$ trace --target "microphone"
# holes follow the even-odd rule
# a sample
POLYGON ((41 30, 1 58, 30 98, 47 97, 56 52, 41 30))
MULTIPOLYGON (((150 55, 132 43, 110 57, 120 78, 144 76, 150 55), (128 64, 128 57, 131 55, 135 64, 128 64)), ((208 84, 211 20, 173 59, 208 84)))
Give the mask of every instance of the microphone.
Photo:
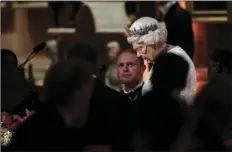
POLYGON ((47 42, 44 42, 40 43, 33 48, 33 52, 37 52, 36 53, 42 50, 47 46, 46 43, 47 42))
POLYGON ((46 42, 41 42, 43 43, 40 43, 33 48, 33 50, 27 58, 23 63, 19 65, 19 68, 24 68, 24 67, 28 61, 30 61, 38 52, 43 50, 47 45, 46 46, 46 42))

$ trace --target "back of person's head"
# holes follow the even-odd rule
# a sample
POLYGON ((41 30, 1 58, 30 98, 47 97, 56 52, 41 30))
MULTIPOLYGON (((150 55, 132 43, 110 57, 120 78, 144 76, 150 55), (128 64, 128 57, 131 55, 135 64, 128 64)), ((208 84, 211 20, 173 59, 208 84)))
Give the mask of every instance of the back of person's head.
POLYGON ((67 59, 77 58, 81 58, 90 62, 93 64, 97 64, 98 62, 98 53, 96 49, 92 46, 86 43, 81 42, 77 42, 69 51, 68 49, 67 55, 67 59))
POLYGON ((95 71, 95 75, 99 75, 100 71, 99 58, 97 49, 91 45, 86 43, 81 42, 77 42, 69 51, 68 49, 67 56, 67 60, 71 59, 80 58, 87 61, 91 63, 95 71))
POLYGON ((80 95, 79 98, 80 100, 84 98, 85 99, 91 96, 91 94, 87 95, 83 93, 83 90, 88 90, 89 88, 91 93, 92 85, 92 65, 88 62, 82 59, 76 58, 74 59, 67 60, 65 61, 61 61, 54 65, 48 72, 45 78, 44 85, 44 96, 43 101, 48 104, 53 105, 60 105, 64 106, 69 104, 73 99, 74 94, 75 95, 80 95), (82 98, 80 94, 82 94, 82 98))
POLYGON ((1 64, 2 68, 11 67, 17 67, 18 65, 18 61, 16 56, 11 50, 5 49, 1 49, 1 64))
POLYGON ((189 67, 188 63, 181 57, 172 53, 164 53, 166 54, 161 54, 161 55, 157 57, 156 61, 155 61, 153 69, 154 69, 152 77, 152 81, 155 87, 159 88, 163 88, 167 90, 180 89, 181 89, 185 86, 186 82, 187 75, 189 67))
POLYGON ((224 72, 231 73, 232 71, 232 50, 227 49, 219 47, 217 48, 216 48, 214 52, 211 54, 210 58, 213 62, 217 63, 217 72, 219 73, 224 72))

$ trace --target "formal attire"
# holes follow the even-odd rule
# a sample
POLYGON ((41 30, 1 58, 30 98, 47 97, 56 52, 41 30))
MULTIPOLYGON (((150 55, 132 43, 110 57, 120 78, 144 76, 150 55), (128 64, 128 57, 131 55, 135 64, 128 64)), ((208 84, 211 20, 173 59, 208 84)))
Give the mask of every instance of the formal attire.
POLYGON ((190 12, 184 9, 179 6, 178 2, 169 2, 161 9, 163 15, 161 20, 165 22, 166 26, 168 32, 167 43, 173 45, 177 45, 183 48, 189 56, 192 60, 193 59, 194 51, 194 37, 192 27, 192 20, 190 12))
MULTIPOLYGON (((129 143, 132 150, 137 150, 137 147, 134 146, 136 142, 137 145, 138 135, 139 135, 138 132, 139 123, 138 119, 140 115, 140 102, 144 102, 141 100, 142 96, 142 87, 144 83, 145 82, 141 82, 132 89, 131 90, 127 90, 124 84, 121 85, 122 91, 129 100, 130 100, 129 105, 128 111, 129 117, 128 122, 129 120, 130 127, 130 131, 131 135, 129 141, 130 141, 129 143)), ((138 141, 141 142, 143 141, 138 141)))
POLYGON ((87 141, 87 145, 111 145, 112 149, 117 151, 124 150, 130 150, 131 127, 129 120, 129 114, 130 100, 122 93, 114 90, 106 86, 98 79, 96 79, 96 83, 91 101, 91 105, 90 109, 89 120, 85 128, 86 135, 87 141))
POLYGON ((8 150, 16 151, 21 150, 27 151, 58 150, 74 150, 78 151, 82 150, 83 146, 84 139, 81 134, 82 134, 82 131, 78 131, 75 129, 67 128, 63 119, 59 113, 55 108, 48 106, 50 107, 44 107, 39 110, 27 120, 24 122, 17 128, 10 145, 5 149, 8 150))
POLYGON ((135 85, 135 88, 130 90, 126 90, 125 85, 121 85, 123 86, 121 87, 123 92, 130 100, 131 101, 135 101, 139 99, 142 95, 142 87, 144 83, 145 82, 143 82, 139 83, 136 87, 135 85))
POLYGON ((143 96, 140 100, 142 100, 139 107, 140 114, 137 119, 138 124, 137 131, 137 140, 135 140, 134 146, 136 150, 149 151, 158 151, 162 150, 169 151, 172 147, 176 139, 185 120, 186 107, 184 103, 180 101, 172 95, 171 91, 159 88, 155 88, 150 92, 143 96))
MULTIPOLYGON (((189 67, 189 68, 186 80, 186 84, 184 88, 180 92, 180 97, 184 99, 183 100, 187 102, 187 104, 192 104, 194 98, 196 93, 196 72, 195 67, 191 59, 190 58, 182 48, 178 46, 175 46, 163 52, 170 53, 172 53, 181 57, 188 63, 189 67)), ((146 94, 154 88, 154 87, 151 80, 153 72, 153 66, 152 66, 149 73, 147 78, 144 82, 144 84, 142 88, 142 95, 144 95, 146 94)), ((171 75, 170 78, 171 79, 172 79, 171 75)), ((173 81, 175 81, 174 79, 173 81)))

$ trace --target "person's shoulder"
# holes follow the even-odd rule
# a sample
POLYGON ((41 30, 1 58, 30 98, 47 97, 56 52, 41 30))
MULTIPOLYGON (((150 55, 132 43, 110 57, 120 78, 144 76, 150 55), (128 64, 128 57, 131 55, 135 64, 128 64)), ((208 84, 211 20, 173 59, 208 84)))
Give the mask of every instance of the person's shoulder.
POLYGON ((183 8, 180 6, 178 6, 175 10, 176 15, 182 17, 191 17, 191 13, 187 10, 183 8))
POLYGON ((124 93, 120 92, 117 91, 107 86, 102 82, 99 80, 97 80, 96 83, 93 94, 92 101, 93 99, 95 104, 100 103, 108 105, 124 103, 128 101, 128 99, 125 95, 124 93))
POLYGON ((94 92, 95 91, 99 93, 103 93, 107 96, 112 95, 122 96, 124 94, 121 92, 119 92, 107 86, 102 82, 100 80, 96 80, 95 88, 94 92))
POLYGON ((221 101, 220 103, 222 103, 222 101, 228 101, 232 98, 231 94, 232 88, 229 84, 230 82, 231 81, 227 82, 224 80, 226 79, 225 77, 215 76, 201 89, 196 97, 194 102, 196 105, 200 105, 211 102, 212 104, 213 102, 211 101, 221 101))
POLYGON ((188 55, 184 49, 179 46, 174 46, 166 53, 172 53, 183 58, 184 59, 189 63, 190 63, 194 64, 193 63, 191 59, 188 55))
POLYGON ((178 56, 185 54, 185 51, 183 50, 184 49, 177 45, 175 46, 171 46, 170 50, 166 53, 172 53, 176 55, 180 55, 178 56))

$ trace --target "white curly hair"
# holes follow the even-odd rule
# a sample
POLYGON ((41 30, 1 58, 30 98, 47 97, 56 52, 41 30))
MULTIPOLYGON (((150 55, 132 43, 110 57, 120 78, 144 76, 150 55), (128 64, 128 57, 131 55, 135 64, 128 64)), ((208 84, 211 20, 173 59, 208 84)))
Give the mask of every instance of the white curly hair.
POLYGON ((141 17, 135 21, 127 31, 128 36, 127 39, 128 43, 132 43, 136 41, 140 43, 144 43, 148 45, 152 44, 161 43, 166 43, 167 39, 167 30, 164 22, 159 22, 155 19, 150 17, 141 17))

